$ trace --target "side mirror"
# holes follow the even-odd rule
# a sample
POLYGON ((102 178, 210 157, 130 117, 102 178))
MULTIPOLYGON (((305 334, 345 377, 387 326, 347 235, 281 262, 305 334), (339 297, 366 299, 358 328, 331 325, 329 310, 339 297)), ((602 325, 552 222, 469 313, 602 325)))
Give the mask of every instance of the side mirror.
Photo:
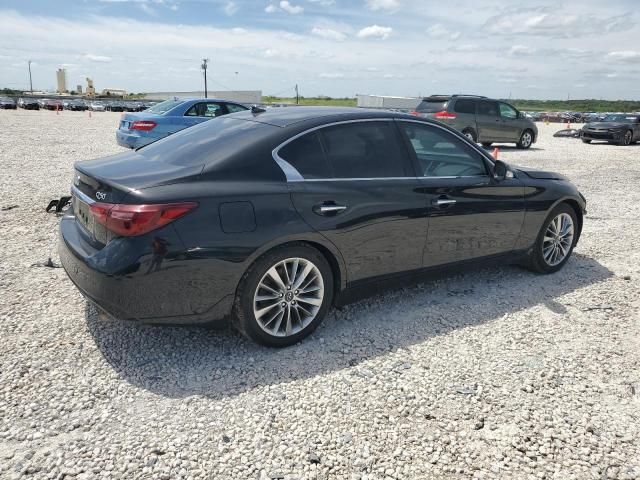
POLYGON ((494 163, 494 179, 499 180, 509 179, 514 177, 513 172, 509 166, 504 162, 500 160, 496 160, 494 163))

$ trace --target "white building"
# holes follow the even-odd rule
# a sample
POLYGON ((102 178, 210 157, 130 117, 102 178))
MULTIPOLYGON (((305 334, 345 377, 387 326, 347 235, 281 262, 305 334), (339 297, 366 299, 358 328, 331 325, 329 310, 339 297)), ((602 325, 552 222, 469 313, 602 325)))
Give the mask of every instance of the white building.
POLYGON ((57 93, 65 93, 69 90, 67 90, 66 71, 66 70, 62 68, 57 70, 56 74, 57 80, 57 93))
POLYGON ((406 110, 415 109, 421 101, 421 98, 407 97, 387 96, 369 95, 363 95, 357 94, 357 107, 370 108, 395 109, 406 110))
POLYGON ((123 97, 127 95, 127 94, 126 90, 118 88, 106 88, 102 90, 102 95, 115 96, 123 97))

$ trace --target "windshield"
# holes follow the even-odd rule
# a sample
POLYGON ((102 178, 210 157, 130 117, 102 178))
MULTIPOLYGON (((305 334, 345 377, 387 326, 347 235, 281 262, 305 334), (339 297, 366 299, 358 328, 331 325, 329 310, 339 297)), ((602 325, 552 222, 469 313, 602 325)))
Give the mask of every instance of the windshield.
POLYGON ((612 115, 607 115, 604 120, 606 122, 632 123, 635 123, 640 117, 632 115, 616 114, 612 115))
POLYGON ((184 102, 181 100, 166 100, 147 109, 146 112, 151 113, 157 114, 161 114, 165 113, 170 110, 184 102))

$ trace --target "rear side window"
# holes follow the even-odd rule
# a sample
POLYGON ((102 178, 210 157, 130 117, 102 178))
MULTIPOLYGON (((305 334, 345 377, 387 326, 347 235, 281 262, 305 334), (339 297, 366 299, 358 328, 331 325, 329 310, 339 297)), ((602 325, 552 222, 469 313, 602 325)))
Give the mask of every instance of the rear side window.
POLYGON ((468 99, 459 99, 455 102, 454 111, 460 113, 475 114, 476 108, 476 101, 468 99))
POLYGON ((411 122, 399 122, 400 127, 408 138, 417 160, 420 174, 426 177, 439 177, 478 176, 487 174, 486 166, 480 154, 472 149, 461 140, 450 133, 434 126, 411 122))
POLYGON ((422 113, 433 113, 443 111, 446 109, 448 101, 433 101, 423 100, 416 109, 417 112, 422 113))
POLYGON ((405 157, 401 143, 393 122, 364 122, 341 124, 324 128, 320 130, 327 159, 335 178, 370 178, 403 177, 407 176, 405 157))
POLYGON ((247 110, 247 108, 239 105, 233 104, 226 104, 227 111, 230 113, 234 113, 247 110))
POLYGON ((218 103, 197 103, 190 108, 185 114, 185 116, 211 117, 215 117, 219 116, 224 115, 224 111, 222 105, 218 103))
POLYGON ((184 102, 180 100, 168 100, 157 104, 146 110, 146 112, 157 114, 162 114, 170 110, 184 102))
POLYGON ((477 113, 481 115, 498 116, 498 107, 497 102, 485 101, 479 101, 478 106, 477 113))
POLYGON ((311 132, 296 139, 281 148, 278 152, 279 156, 294 167, 305 179, 331 178, 332 176, 323 151, 320 139, 319 133, 315 132, 311 132))

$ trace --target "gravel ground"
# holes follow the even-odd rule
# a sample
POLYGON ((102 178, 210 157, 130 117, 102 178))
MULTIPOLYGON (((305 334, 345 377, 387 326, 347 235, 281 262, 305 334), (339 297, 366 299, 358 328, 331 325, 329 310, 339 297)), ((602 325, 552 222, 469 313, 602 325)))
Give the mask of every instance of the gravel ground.
POLYGON ((0 111, 0 292, 0 478, 285 479, 640 479, 640 255, 639 250, 640 146, 584 145, 577 140, 551 138, 558 126, 540 125, 541 139, 529 152, 504 147, 500 157, 515 164, 557 170, 571 177, 588 199, 589 212, 580 244, 564 270, 552 276, 538 276, 515 267, 485 269, 433 281, 377 296, 332 313, 314 335, 301 344, 284 350, 264 350, 230 331, 142 326, 99 319, 60 269, 33 266, 51 256, 56 263, 56 216, 43 213, 48 200, 68 192, 74 162, 120 151, 113 136, 120 115, 107 113, 0 111))

